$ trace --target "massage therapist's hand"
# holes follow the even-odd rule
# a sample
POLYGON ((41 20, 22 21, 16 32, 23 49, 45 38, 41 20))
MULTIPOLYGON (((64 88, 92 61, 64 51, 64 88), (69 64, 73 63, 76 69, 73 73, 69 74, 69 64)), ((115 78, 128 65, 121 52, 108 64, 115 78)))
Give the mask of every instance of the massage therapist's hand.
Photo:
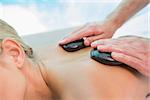
POLYGON ((134 68, 144 75, 150 77, 150 39, 140 37, 132 36, 125 36, 117 39, 104 39, 93 42, 91 45, 93 48, 97 47, 97 49, 103 52, 112 52, 111 54, 114 59, 120 62, 122 62, 134 68))
POLYGON ((96 23, 88 24, 69 34, 66 38, 59 42, 59 44, 63 45, 68 43, 79 39, 84 38, 84 42, 86 46, 89 46, 93 41, 106 38, 111 38, 116 30, 120 27, 129 19, 139 11, 147 5, 149 4, 149 0, 122 0, 122 1, 114 11, 112 11, 108 16, 107 14, 106 20, 103 21, 103 23, 96 23), (88 38, 85 38, 86 37, 88 38))
POLYGON ((75 31, 70 33, 69 35, 59 42, 59 44, 66 44, 73 41, 78 40, 82 38, 84 39, 84 43, 86 46, 90 46, 90 45, 93 41, 101 39, 110 38, 112 37, 114 33, 117 29, 118 28, 116 24, 111 22, 112 21, 105 21, 102 23, 97 23, 99 22, 95 23, 87 24, 86 25, 81 27, 77 30, 75 31))

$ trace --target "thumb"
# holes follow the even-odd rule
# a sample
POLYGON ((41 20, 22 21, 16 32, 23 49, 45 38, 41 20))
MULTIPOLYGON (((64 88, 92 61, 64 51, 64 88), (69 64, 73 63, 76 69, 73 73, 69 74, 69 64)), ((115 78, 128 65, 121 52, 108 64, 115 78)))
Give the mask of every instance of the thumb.
POLYGON ((149 66, 144 66, 146 65, 142 62, 143 61, 135 57, 127 55, 122 53, 112 52, 111 54, 112 58, 127 65, 128 65, 133 68, 137 70, 142 74, 146 76, 150 77, 150 71, 149 66))
POLYGON ((116 52, 112 52, 111 54, 112 58, 118 61, 133 67, 137 66, 137 63, 139 66, 138 62, 139 64, 140 60, 131 56, 121 53, 116 52))

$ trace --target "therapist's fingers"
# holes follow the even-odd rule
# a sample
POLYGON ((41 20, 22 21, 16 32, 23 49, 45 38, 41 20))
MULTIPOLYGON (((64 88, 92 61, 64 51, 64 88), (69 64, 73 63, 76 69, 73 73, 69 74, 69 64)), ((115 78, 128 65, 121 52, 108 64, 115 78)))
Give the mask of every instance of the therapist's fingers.
POLYGON ((97 48, 99 51, 104 52, 117 52, 121 53, 135 57, 139 59, 143 59, 144 60, 148 57, 146 53, 147 49, 146 47, 143 51, 139 51, 137 50, 141 48, 138 48, 129 44, 104 44, 102 45, 98 45, 97 48))
MULTIPOLYGON (((102 32, 100 33, 98 34, 100 35, 90 36, 92 37, 87 37, 85 41, 85 45, 89 46, 91 44, 91 47, 92 45, 91 43, 95 41, 99 40, 100 42, 102 38, 102 40, 106 39, 107 40, 106 38, 111 38, 112 36, 112 34, 109 34, 102 32)), ((96 47, 94 44, 93 46, 96 47)))
POLYGON ((104 52, 116 52, 121 53, 132 56, 136 58, 137 58, 141 59, 142 56, 142 59, 145 59, 144 57, 146 57, 142 55, 144 54, 138 53, 135 55, 135 53, 136 49, 131 47, 127 47, 129 46, 127 44, 121 45, 106 44, 104 44, 102 45, 98 45, 97 48, 99 51, 104 52))
POLYGON ((114 52, 125 53, 127 53, 122 50, 122 47, 118 48, 114 45, 101 45, 97 46, 97 49, 102 52, 114 52))
POLYGON ((77 34, 66 37, 64 39, 59 42, 59 44, 66 44, 73 41, 78 40, 83 38, 84 40, 84 36, 85 37, 92 34, 92 32, 90 31, 81 31, 80 33, 78 32, 77 34))
POLYGON ((140 61, 141 60, 134 57, 128 55, 122 54, 124 53, 112 52, 111 54, 112 58, 118 61, 126 64, 130 66, 138 66, 136 65, 141 66, 142 66, 142 62, 140 61))
POLYGON ((104 45, 108 39, 100 39, 102 40, 98 40, 91 43, 91 47, 94 48, 95 48, 100 45, 104 45))
POLYGON ((94 48, 95 48, 100 45, 104 45, 109 43, 108 42, 111 40, 109 39, 102 39, 95 41, 91 43, 91 47, 94 48))
POLYGON ((73 41, 81 39, 84 37, 91 36, 92 36, 96 33, 93 31, 93 27, 87 26, 85 26, 75 31, 70 33, 68 36, 63 39, 64 40, 59 41, 59 44, 66 44, 73 41))
POLYGON ((70 33, 69 35, 59 42, 59 44, 64 45, 62 44, 66 44, 70 42, 84 38, 85 42, 84 42, 86 46, 88 46, 94 41, 100 39, 111 38, 116 30, 118 29, 112 26, 114 25, 111 23, 106 22, 108 21, 104 22, 106 21, 102 22, 96 22, 87 24, 79 29, 75 31, 70 33), (86 36, 86 40, 85 38, 86 36))
POLYGON ((87 46, 89 46, 93 41, 103 38, 103 35, 95 35, 97 36, 93 36, 85 38, 84 39, 84 44, 87 46))
POLYGON ((120 62, 124 62, 123 63, 128 65, 133 68, 137 70, 141 73, 146 76, 150 76, 150 68, 149 68, 143 63, 144 62, 139 59, 128 55, 126 55, 122 53, 112 52, 111 54, 112 58, 120 62))

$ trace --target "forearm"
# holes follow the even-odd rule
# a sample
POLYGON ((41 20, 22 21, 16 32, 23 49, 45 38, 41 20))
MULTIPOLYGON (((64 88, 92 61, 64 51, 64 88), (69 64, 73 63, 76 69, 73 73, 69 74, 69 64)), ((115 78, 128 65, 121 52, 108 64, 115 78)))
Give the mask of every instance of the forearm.
POLYGON ((121 26, 129 19, 139 11, 147 5, 150 1, 148 0, 123 0, 116 9, 117 10, 115 10, 110 14, 107 16, 107 20, 110 22, 111 22, 116 25, 117 29, 118 28, 121 26))

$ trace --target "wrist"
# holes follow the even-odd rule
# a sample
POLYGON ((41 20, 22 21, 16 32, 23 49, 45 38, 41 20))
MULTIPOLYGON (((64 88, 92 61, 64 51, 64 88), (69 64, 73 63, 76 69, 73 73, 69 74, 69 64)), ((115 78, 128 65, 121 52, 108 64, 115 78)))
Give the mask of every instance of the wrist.
POLYGON ((123 24, 123 22, 121 20, 113 18, 108 18, 105 20, 105 24, 106 23, 111 26, 116 30, 122 26, 123 24))
POLYGON ((114 32, 120 28, 122 24, 117 22, 114 20, 110 19, 106 19, 105 21, 104 19, 103 25, 108 28, 109 28, 109 30, 113 32, 114 33, 116 33, 114 32))

